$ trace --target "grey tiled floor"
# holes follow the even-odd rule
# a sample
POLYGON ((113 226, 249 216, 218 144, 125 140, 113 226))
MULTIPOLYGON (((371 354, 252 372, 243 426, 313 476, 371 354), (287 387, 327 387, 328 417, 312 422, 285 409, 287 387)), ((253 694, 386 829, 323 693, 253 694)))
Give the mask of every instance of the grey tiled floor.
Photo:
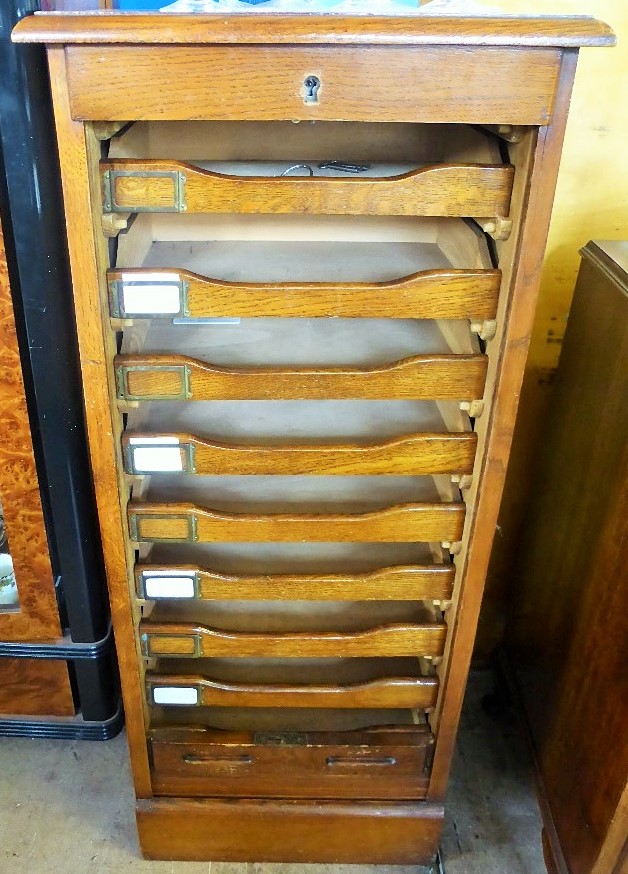
MULTIPOLYGON (((129 872, 152 874, 422 874, 427 870, 416 866, 348 866, 147 862, 140 858, 135 834, 132 793, 124 736, 107 743, 72 742, 0 738, 0 874, 123 874, 129 872)), ((481 696, 491 689, 491 676, 482 672, 473 675, 468 689, 447 807, 448 813, 442 845, 446 874, 545 874, 540 845, 540 821, 526 759, 514 727, 508 722, 495 722, 482 711, 481 696)))

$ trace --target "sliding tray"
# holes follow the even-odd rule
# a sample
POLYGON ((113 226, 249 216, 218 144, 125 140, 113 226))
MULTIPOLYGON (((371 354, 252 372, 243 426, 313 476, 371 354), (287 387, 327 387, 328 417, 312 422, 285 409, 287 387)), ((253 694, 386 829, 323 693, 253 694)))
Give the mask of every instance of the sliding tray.
POLYGON ((360 163, 349 157, 361 149, 350 141, 353 126, 334 125, 332 145, 350 159, 331 160, 323 153, 305 160, 318 143, 320 149, 332 148, 324 123, 310 130, 311 143, 294 141, 295 152, 287 161, 258 160, 259 146, 251 146, 247 158, 233 158, 239 150, 233 144, 215 161, 216 148, 212 146, 213 125, 200 123, 194 139, 179 138, 177 124, 161 128, 141 123, 112 141, 109 158, 101 161, 102 199, 105 212, 274 213, 292 213, 366 215, 493 216, 509 214, 514 167, 502 164, 490 138, 470 128, 440 127, 428 146, 424 126, 415 126, 409 146, 392 142, 387 156, 384 142, 370 149, 371 160, 360 163), (387 157, 394 151, 405 161, 387 157))

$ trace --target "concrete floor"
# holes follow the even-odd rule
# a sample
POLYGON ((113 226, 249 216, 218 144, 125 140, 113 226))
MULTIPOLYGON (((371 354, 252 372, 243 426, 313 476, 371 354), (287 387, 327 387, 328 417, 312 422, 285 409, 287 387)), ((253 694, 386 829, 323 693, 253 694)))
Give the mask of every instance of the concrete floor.
MULTIPOLYGON (((121 736, 107 743, 0 738, 0 874, 85 874, 123 874, 128 871, 149 874, 427 874, 426 868, 399 866, 302 865, 148 862, 140 859, 135 832, 132 793, 125 738, 121 736)), ((482 710, 481 697, 493 688, 490 673, 473 673, 467 694, 448 800, 448 813, 442 844, 445 874, 545 874, 540 844, 541 824, 526 756, 516 729, 510 720, 495 721, 482 710)))

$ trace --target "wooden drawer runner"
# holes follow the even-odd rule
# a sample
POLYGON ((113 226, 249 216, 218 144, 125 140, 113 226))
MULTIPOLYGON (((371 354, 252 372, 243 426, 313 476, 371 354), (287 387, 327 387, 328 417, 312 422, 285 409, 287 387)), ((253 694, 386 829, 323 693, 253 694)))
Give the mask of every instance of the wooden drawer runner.
POLYGON ((127 433, 121 438, 126 473, 137 475, 179 472, 208 476, 218 471, 224 475, 339 474, 405 474, 409 475, 444 474, 470 474, 473 469, 477 439, 476 433, 417 434, 369 445, 232 445, 206 441, 188 434, 127 433))
POLYGON ((126 401, 195 399, 199 400, 362 399, 456 400, 471 401, 482 398, 487 367, 487 357, 482 354, 462 355, 435 354, 415 356, 393 364, 371 369, 329 368, 219 368, 181 355, 119 355, 115 357, 118 398, 126 401))
POLYGON ((341 215, 478 216, 508 215, 515 168, 507 165, 435 164, 390 177, 351 178, 243 176, 229 175, 176 160, 117 159, 101 162, 103 208, 105 212, 263 213, 272 214, 295 213, 341 215))
POLYGON ((116 318, 165 318, 294 317, 311 318, 331 316, 349 318, 369 317, 373 318, 462 319, 478 322, 495 318, 501 277, 500 270, 462 269, 453 268, 425 270, 387 282, 292 282, 262 283, 225 281, 174 268, 159 269, 127 268, 107 270, 111 317, 116 318))
POLYGON ((429 761, 434 739, 426 725, 400 727, 394 726, 343 732, 231 732, 212 730, 156 729, 150 735, 153 789, 157 795, 201 796, 296 797, 306 798, 423 799, 426 793, 429 771, 429 761))
POLYGON ((282 542, 305 541, 341 542, 346 541, 377 542, 448 542, 460 540, 466 511, 462 502, 436 504, 406 504, 369 512, 350 514, 279 514, 263 515, 226 513, 188 504, 145 504, 130 502, 128 509, 130 537, 135 542, 168 541, 188 542, 192 541, 245 542, 271 541, 282 542))
POLYGON ((292 600, 422 600, 426 599, 447 600, 451 597, 455 572, 452 564, 392 566, 369 572, 336 574, 288 574, 226 575, 191 565, 144 565, 136 565, 135 572, 137 596, 143 599, 209 600, 216 599, 261 600, 267 599, 292 600))
POLYGON ((434 677, 380 677, 357 683, 339 684, 330 680, 319 684, 260 683, 217 680, 194 674, 148 674, 146 680, 148 704, 165 707, 286 708, 337 708, 370 709, 407 708, 429 709, 435 705, 438 691, 438 679, 434 677))
POLYGON ((234 632, 197 625, 143 622, 140 626, 142 649, 146 658, 258 657, 279 658, 296 656, 302 658, 387 656, 393 657, 410 656, 439 656, 443 653, 447 629, 444 622, 422 625, 404 624, 388 625, 357 632, 310 632, 267 634, 234 632))

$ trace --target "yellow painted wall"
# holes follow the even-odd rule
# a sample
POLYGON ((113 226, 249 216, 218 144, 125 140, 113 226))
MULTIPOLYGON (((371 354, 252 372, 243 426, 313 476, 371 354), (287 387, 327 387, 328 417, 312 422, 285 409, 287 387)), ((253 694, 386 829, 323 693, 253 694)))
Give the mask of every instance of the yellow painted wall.
POLYGON ((485 0, 486 4, 508 13, 571 14, 591 14, 610 24, 618 36, 618 47, 581 50, 548 242, 537 313, 521 400, 514 442, 480 624, 477 652, 485 655, 499 639, 508 602, 508 588, 511 578, 511 558, 525 514, 525 502, 531 489, 543 487, 534 479, 534 457, 539 438, 539 429, 551 397, 551 383, 557 364, 579 264, 579 249, 591 239, 628 239, 628 0, 485 0))

